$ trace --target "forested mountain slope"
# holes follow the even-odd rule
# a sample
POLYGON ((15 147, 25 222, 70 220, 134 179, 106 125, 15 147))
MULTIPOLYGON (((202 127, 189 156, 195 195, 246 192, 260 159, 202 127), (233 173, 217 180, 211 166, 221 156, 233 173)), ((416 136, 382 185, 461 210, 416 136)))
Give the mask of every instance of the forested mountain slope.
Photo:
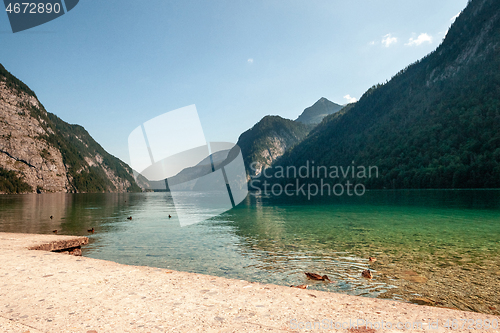
POLYGON ((442 44, 432 53, 401 71, 385 84, 372 86, 350 110, 329 116, 309 134, 307 138, 286 154, 277 163, 282 166, 303 165, 308 161, 315 161, 316 165, 334 166, 351 165, 378 166, 380 172, 379 177, 361 180, 372 188, 500 188, 500 2, 496 0, 472 0, 453 24, 442 44))
POLYGON ((11 74, 0 63, 0 193, 55 192, 112 192, 141 191, 134 180, 132 171, 128 165, 105 151, 88 133, 84 128, 78 125, 70 125, 53 114, 47 112, 34 93, 29 87, 11 74))

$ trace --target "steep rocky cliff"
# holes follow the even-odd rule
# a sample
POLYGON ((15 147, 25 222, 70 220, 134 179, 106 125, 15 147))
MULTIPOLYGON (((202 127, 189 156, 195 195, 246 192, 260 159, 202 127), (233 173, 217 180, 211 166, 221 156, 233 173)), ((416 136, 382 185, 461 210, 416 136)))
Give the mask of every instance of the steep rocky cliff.
POLYGON ((0 64, 0 193, 53 192, 112 192, 141 191, 134 180, 130 167, 123 162, 107 153, 81 126, 67 124, 56 116, 47 112, 32 90, 12 75, 0 64))
POLYGON ((313 126, 290 120, 277 116, 266 116, 250 129, 245 132, 240 136, 237 144, 241 149, 246 168, 250 176, 253 176, 261 173, 263 169, 271 165, 275 160, 283 155, 287 149, 302 141, 313 127, 313 126))

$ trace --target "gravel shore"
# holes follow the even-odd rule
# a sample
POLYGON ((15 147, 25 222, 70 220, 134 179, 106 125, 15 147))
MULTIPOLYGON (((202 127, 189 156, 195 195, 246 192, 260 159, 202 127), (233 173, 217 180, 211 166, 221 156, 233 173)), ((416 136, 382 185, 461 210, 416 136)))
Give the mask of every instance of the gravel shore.
POLYGON ((455 324, 453 332, 500 332, 500 317, 496 316, 436 307, 421 306, 388 300, 366 298, 326 292, 264 284, 142 266, 129 266, 107 261, 69 255, 50 251, 72 248, 88 241, 86 237, 0 233, 0 332, 81 332, 85 333, 120 332, 280 332, 322 331, 343 332, 401 332, 405 331, 422 332, 444 332, 452 330, 444 326, 455 324), (485 320, 498 324, 496 328, 484 329, 485 320), (410 323, 416 326, 409 330, 410 323), (42 250, 28 250, 35 247, 42 250))

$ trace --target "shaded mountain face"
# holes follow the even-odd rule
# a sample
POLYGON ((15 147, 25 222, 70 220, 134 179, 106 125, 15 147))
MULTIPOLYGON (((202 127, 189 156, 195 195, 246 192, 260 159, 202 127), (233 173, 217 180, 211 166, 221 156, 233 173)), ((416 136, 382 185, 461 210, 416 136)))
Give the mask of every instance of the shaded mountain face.
POLYGON ((315 125, 319 124, 325 117, 329 115, 338 112, 344 107, 335 103, 334 103, 323 97, 318 100, 315 104, 310 107, 306 108, 300 116, 295 120, 304 124, 315 125))
POLYGON ((316 165, 332 166, 349 165, 378 166, 380 173, 378 178, 362 179, 364 183, 373 188, 500 188, 500 7, 497 0, 472 0, 453 24, 442 44, 432 53, 401 71, 386 84, 374 86, 348 111, 326 117, 306 139, 280 159, 280 165, 305 165, 307 161, 315 161, 316 165))
POLYGON ((134 180, 132 171, 127 164, 107 153, 87 132, 83 127, 66 123, 56 116, 47 112, 32 90, 12 75, 0 64, 0 193, 57 192, 114 192, 141 191, 134 180))
POLYGON ((290 120, 277 116, 266 116, 250 129, 245 132, 240 136, 237 144, 240 148, 242 153, 245 165, 250 176, 253 176, 261 173, 263 168, 270 166, 275 160, 283 155, 287 149, 289 149, 304 139, 313 127, 313 126, 290 120))

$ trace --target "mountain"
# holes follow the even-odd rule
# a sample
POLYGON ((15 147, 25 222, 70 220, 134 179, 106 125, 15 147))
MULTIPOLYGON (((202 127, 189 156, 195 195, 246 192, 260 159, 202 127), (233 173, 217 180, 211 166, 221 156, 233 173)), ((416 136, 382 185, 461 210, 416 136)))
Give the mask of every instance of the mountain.
POLYGON ((112 192, 141 191, 134 180, 132 171, 127 164, 107 153, 81 126, 68 124, 53 114, 48 113, 30 88, 10 73, 0 63, 0 193, 55 192, 112 192))
POLYGON ((338 112, 344 107, 335 103, 334 103, 323 97, 318 100, 315 104, 310 107, 306 108, 300 116, 295 120, 305 124, 316 125, 320 123, 325 117, 329 115, 338 112))
POLYGON ((243 133, 239 138, 237 144, 241 150, 245 166, 251 177, 261 173, 262 169, 270 165, 278 158, 283 155, 285 151, 303 140, 307 135, 313 126, 294 121, 277 116, 266 116, 250 129, 243 133))
MULTIPOLYGON (((357 166, 378 166, 379 177, 356 179, 374 188, 500 188, 500 6, 497 0, 472 0, 452 25, 442 43, 435 51, 399 72, 387 83, 374 86, 365 93, 360 100, 347 111, 329 116, 309 134, 307 138, 282 157, 278 163, 282 166, 301 166, 314 161, 316 166, 357 166)), ((338 179, 328 179, 333 184, 338 179)))

